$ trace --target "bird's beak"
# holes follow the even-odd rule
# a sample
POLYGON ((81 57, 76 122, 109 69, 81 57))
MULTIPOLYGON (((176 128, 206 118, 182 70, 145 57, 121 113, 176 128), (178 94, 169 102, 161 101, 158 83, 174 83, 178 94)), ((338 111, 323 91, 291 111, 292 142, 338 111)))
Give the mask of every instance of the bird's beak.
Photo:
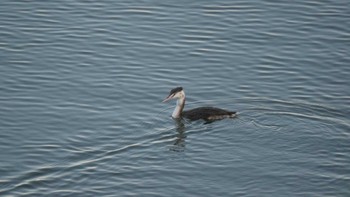
POLYGON ((171 94, 162 101, 163 103, 168 101, 172 99, 174 95, 175 94, 171 94))

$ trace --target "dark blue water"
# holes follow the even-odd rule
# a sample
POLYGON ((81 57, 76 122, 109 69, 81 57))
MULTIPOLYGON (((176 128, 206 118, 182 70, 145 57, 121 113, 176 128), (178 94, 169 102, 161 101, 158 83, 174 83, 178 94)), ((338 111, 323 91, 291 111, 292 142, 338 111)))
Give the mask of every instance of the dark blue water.
POLYGON ((350 196, 350 55, 350 2, 345 0, 333 1, 294 1, 288 2, 266 1, 55 1, 5 1, 0 4, 0 196, 345 196, 350 196), (202 122, 175 121, 170 117, 175 103, 160 103, 173 87, 184 86, 187 98, 186 109, 201 106, 214 106, 238 111, 238 118, 219 121, 209 124, 202 122))

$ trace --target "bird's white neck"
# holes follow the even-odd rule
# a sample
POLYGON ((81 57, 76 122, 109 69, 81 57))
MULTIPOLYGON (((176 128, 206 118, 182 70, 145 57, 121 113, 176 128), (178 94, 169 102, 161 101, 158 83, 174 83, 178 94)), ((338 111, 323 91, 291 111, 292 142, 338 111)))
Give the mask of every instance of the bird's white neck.
POLYGON ((185 95, 181 96, 183 97, 178 98, 176 106, 172 114, 172 117, 175 118, 180 118, 185 105, 185 95))

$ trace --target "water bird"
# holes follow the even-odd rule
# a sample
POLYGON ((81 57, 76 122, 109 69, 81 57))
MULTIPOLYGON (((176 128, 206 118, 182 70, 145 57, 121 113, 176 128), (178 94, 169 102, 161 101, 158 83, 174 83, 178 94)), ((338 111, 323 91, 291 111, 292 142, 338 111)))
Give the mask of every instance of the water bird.
POLYGON ((172 115, 173 118, 177 119, 182 117, 193 121, 196 120, 202 119, 206 121, 210 121, 219 120, 226 118, 232 118, 236 117, 237 113, 233 111, 228 111, 223 109, 212 107, 202 107, 196 108, 189 110, 183 111, 185 104, 186 97, 185 94, 184 89, 181 87, 177 87, 173 89, 172 89, 169 94, 162 102, 166 102, 172 99, 177 99, 177 103, 172 115))

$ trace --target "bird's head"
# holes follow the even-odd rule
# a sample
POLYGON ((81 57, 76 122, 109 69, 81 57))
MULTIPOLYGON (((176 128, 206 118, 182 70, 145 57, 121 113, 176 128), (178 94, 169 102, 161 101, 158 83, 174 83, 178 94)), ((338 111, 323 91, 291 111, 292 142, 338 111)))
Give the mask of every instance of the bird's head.
POLYGON ((172 99, 177 99, 186 97, 185 96, 185 94, 182 87, 177 87, 173 89, 172 89, 169 94, 163 101, 164 102, 166 102, 172 99))

